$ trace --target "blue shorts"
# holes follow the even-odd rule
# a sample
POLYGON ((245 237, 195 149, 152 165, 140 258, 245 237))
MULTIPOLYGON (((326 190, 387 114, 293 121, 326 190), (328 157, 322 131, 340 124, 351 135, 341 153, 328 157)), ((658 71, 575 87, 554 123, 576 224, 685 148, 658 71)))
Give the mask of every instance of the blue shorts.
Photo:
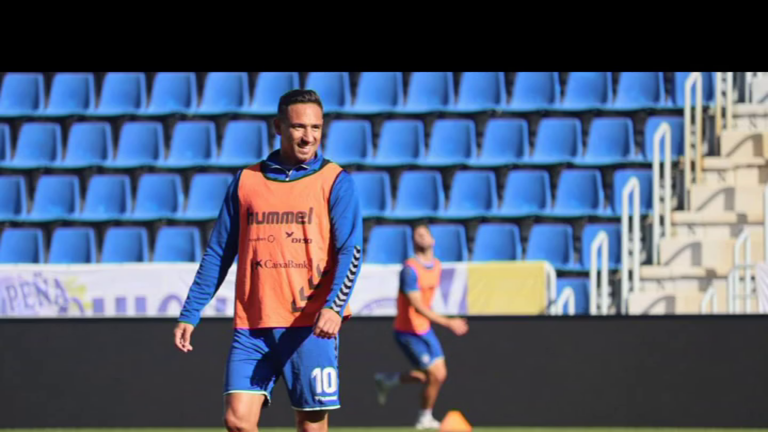
POLYGON ((395 340, 410 362, 414 366, 421 370, 426 370, 438 359, 444 358, 442 347, 433 329, 430 329, 428 332, 422 335, 397 331, 395 331, 395 340))
POLYGON ((322 339, 312 335, 313 327, 301 327, 299 328, 257 329, 235 329, 225 375, 224 393, 243 392, 262 394, 266 395, 265 406, 271 404, 272 390, 281 376, 285 381, 292 407, 297 410, 340 409, 338 370, 338 336, 333 339, 322 339))

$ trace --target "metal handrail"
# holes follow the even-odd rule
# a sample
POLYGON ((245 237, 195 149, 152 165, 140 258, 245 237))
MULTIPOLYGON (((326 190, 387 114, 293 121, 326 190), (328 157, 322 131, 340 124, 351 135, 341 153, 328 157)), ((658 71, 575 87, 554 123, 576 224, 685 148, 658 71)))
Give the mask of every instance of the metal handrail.
POLYGON ((748 314, 750 310, 749 296, 752 291, 751 273, 753 265, 750 261, 751 259, 751 239, 748 232, 745 228, 740 234, 734 245, 733 254, 733 259, 734 265, 728 275, 727 283, 728 285, 728 312, 732 314, 740 312, 740 308, 737 308, 737 297, 740 285, 739 280, 741 270, 745 270, 745 275, 744 292, 745 310, 748 314), (742 261, 739 253, 743 246, 744 252, 744 260, 742 261))
POLYGON ((590 315, 598 315, 597 304, 597 283, 598 259, 597 255, 599 250, 602 249, 600 276, 601 294, 601 306, 600 311, 602 315, 607 315, 608 303, 608 268, 609 246, 608 236, 606 232, 602 230, 595 236, 591 244, 590 286, 590 315))
POLYGON ((670 235, 671 231, 671 199, 672 195, 671 156, 671 128, 668 122, 663 122, 657 129, 654 135, 653 146, 653 214, 653 264, 659 265, 659 245, 661 237, 659 230, 660 222, 659 203, 660 199, 659 194, 659 182, 662 181, 660 174, 660 147, 663 138, 665 143, 664 178, 663 176, 664 188, 664 232, 665 236, 670 235))
POLYGON ((714 286, 710 285, 708 289, 702 299, 700 307, 700 311, 701 315, 706 314, 707 306, 708 305, 710 306, 709 310, 709 314, 717 314, 718 310, 716 292, 714 286))
POLYGON ((565 307, 567 306, 568 310, 567 314, 571 316, 575 315, 575 294, 573 288, 569 285, 564 288, 556 303, 556 308, 557 314, 561 316, 565 314, 565 307))
POLYGON ((547 277, 547 289, 546 296, 547 294, 548 314, 553 315, 557 313, 556 301, 557 297, 557 274, 554 268, 549 261, 545 261, 545 270, 547 277))
POLYGON ((692 184, 691 173, 691 132, 690 128, 691 108, 691 93, 692 87, 696 86, 695 126, 696 128, 696 145, 694 154, 696 169, 696 180, 697 184, 701 179, 701 170, 702 154, 701 150, 702 142, 702 105, 703 103, 702 76, 701 72, 691 72, 685 83, 684 128, 684 150, 685 164, 684 168, 685 184, 685 210, 690 209, 690 189, 692 184))
POLYGON ((621 223, 622 227, 621 240, 621 295, 620 310, 622 314, 626 314, 628 309, 628 299, 630 291, 629 280, 630 265, 629 260, 629 252, 630 248, 629 235, 630 235, 629 228, 630 219, 629 208, 629 198, 631 194, 633 195, 632 222, 632 262, 631 266, 632 276, 632 290, 638 289, 639 285, 640 249, 640 184, 637 177, 633 177, 624 185, 622 196, 622 208, 621 223))

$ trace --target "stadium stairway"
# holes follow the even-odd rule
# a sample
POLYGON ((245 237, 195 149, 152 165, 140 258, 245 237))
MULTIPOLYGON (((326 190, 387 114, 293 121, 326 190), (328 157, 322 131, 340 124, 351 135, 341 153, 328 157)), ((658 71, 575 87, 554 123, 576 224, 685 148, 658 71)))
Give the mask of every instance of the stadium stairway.
MULTIPOLYGON (((671 231, 661 238, 658 247, 658 264, 640 266, 640 286, 628 299, 629 314, 676 314, 729 313, 727 277, 737 263, 734 258, 739 236, 745 232, 751 247, 748 263, 765 262, 764 227, 764 195, 768 177, 768 104, 765 97, 768 92, 768 78, 761 78, 752 82, 752 100, 763 103, 746 102, 732 103, 732 119, 724 118, 721 133, 717 135, 715 110, 704 110, 703 128, 712 131, 702 142, 701 180, 691 184, 689 191, 689 206, 672 206, 684 209, 671 212, 671 231), (714 143, 719 143, 714 152, 705 150, 714 143), (707 296, 708 290, 715 298, 715 304, 707 296)), ((747 302, 740 296, 736 302, 737 311, 744 311, 746 302, 752 313, 758 311, 756 295, 749 295, 747 302)), ((742 264, 746 250, 743 246, 738 248, 739 259, 742 264)), ((684 180, 679 175, 678 185, 684 180)), ((690 131, 695 135, 695 126, 690 131)))

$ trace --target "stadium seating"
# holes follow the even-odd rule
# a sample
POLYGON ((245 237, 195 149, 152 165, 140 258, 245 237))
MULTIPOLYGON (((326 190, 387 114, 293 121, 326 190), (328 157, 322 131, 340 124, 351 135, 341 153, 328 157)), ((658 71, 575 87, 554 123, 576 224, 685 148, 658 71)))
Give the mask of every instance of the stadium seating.
POLYGON ((53 264, 88 264, 97 262, 96 236, 93 228, 87 227, 59 227, 54 230, 51 240, 48 259, 48 263, 53 264))
MULTIPOLYGON (((588 271, 591 266, 591 248, 593 240, 601 231, 605 231, 608 237, 608 246, 609 252, 608 261, 610 270, 619 270, 621 267, 621 225, 618 223, 591 223, 584 226, 581 236, 582 241, 581 254, 581 261, 580 265, 583 270, 588 271)), ((597 255, 597 269, 603 268, 602 263, 602 250, 597 255)))
MULTIPOLYGON (((640 181, 641 213, 651 215, 653 137, 661 122, 670 123, 673 161, 683 155, 683 117, 684 85, 689 73, 635 72, 309 72, 189 72, 27 73, 5 72, 0 79, 0 221, 12 224, 2 228, 2 262, 92 263, 97 262, 192 262, 200 260, 207 240, 202 225, 216 219, 227 189, 237 169, 259 162, 280 144, 270 124, 281 95, 293 88, 309 88, 318 91, 328 114, 321 152, 351 171, 367 226, 364 262, 400 264, 412 251, 411 224, 419 220, 429 223, 438 242, 437 255, 446 261, 548 260, 561 272, 583 272, 589 269, 591 240, 603 228, 609 234, 611 269, 620 268, 620 217, 623 186, 634 176, 640 181)), ((588 303, 584 278, 567 278, 557 286, 574 288, 577 313, 583 313, 588 303)), ((703 73, 704 103, 714 102, 714 73, 703 73)))
POLYGON ((574 315, 589 315, 589 279, 582 277, 566 277, 557 279, 557 294, 558 298, 562 295, 566 288, 570 287, 574 294, 574 315))

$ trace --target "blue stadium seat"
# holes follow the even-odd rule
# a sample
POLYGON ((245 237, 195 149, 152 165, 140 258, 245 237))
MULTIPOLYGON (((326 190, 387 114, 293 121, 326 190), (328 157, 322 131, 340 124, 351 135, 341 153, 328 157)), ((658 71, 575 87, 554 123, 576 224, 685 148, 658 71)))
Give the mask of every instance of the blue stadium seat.
POLYGON ((397 219, 414 219, 435 216, 443 211, 445 204, 445 195, 442 177, 439 171, 425 170, 413 170, 404 172, 400 175, 394 209, 387 217, 397 219))
POLYGON ((28 116, 39 114, 44 108, 46 97, 45 92, 44 79, 41 73, 6 72, 0 88, 0 117, 5 117, 28 116))
POLYGON ((174 128, 167 160, 158 163, 159 166, 174 168, 184 168, 208 166, 214 161, 217 152, 216 129, 215 125, 212 121, 196 120, 184 120, 176 123, 174 128))
MULTIPOLYGON (((671 157, 673 162, 684 156, 684 122, 682 116, 649 116, 645 124, 643 155, 648 162, 653 162, 653 140, 656 132, 662 123, 666 122, 670 125, 671 135, 670 133, 671 143, 671 157)), ((665 143, 663 138, 659 150, 660 161, 665 161, 665 143)))
POLYGON ((279 100, 282 95, 291 90, 300 88, 300 78, 298 72, 260 72, 257 77, 251 104, 244 112, 253 114, 266 115, 273 115, 277 113, 279 100))
POLYGON ((27 188, 24 176, 8 175, 2 175, 0 178, 0 221, 13 221, 24 217, 27 213, 27 188))
POLYGON ((30 214, 25 219, 32 222, 48 222, 76 217, 80 212, 81 195, 80 190, 80 181, 78 176, 72 175, 45 174, 39 177, 35 186, 32 208, 30 214))
POLYGON ((96 99, 94 77, 92 73, 56 73, 52 81, 48 102, 44 115, 51 116, 90 115, 95 111, 96 99))
POLYGON ((136 194, 134 210, 128 219, 136 221, 147 221, 165 219, 172 219, 178 217, 183 208, 184 198, 180 174, 170 173, 144 173, 139 178, 136 194))
POLYGON ((16 152, 12 161, 7 166, 14 169, 37 169, 57 165, 61 160, 63 151, 62 137, 62 133, 60 125, 56 123, 36 122, 25 122, 20 128, 17 140, 16 152))
POLYGON ((465 118, 457 119, 438 119, 434 121, 429 140, 429 147, 425 157, 420 164, 424 166, 447 166, 465 164, 476 158, 477 152, 476 126, 473 120, 465 118))
POLYGON ((194 174, 191 179, 190 184, 186 209, 182 216, 178 219, 200 221, 216 219, 222 207, 226 194, 228 188, 233 179, 233 175, 229 173, 219 173, 209 172, 194 174))
POLYGON ((349 72, 309 72, 306 79, 305 88, 316 91, 323 103, 324 112, 329 113, 335 113, 342 112, 349 108, 351 104, 351 89, 350 85, 349 72))
POLYGON ((443 262, 462 262, 467 260, 469 254, 468 249, 466 232, 464 226, 460 224, 444 223, 440 224, 431 224, 429 227, 435 241, 434 253, 436 258, 443 262))
POLYGON ((198 114, 210 115, 228 113, 234 113, 243 110, 249 106, 249 82, 247 72, 209 72, 206 76, 203 92, 200 105, 195 112, 198 114))
POLYGON ((588 166, 606 166, 639 161, 639 157, 635 156, 635 143, 632 119, 621 117, 597 117, 592 120, 589 129, 585 154, 577 161, 577 165, 588 166))
MULTIPOLYGON (((591 250, 592 242, 599 232, 604 230, 608 236, 608 240, 609 256, 608 255, 609 270, 613 271, 621 269, 621 225, 618 223, 587 223, 583 229, 581 239, 581 270, 588 271, 591 265, 591 250)), ((597 255, 597 268, 602 270, 602 250, 597 255)))
POLYGON ((392 210, 392 196, 390 174, 386 171, 355 171, 350 174, 355 184, 360 203, 361 212, 364 218, 373 217, 380 217, 385 215, 392 210))
POLYGON ((665 89, 664 88, 664 77, 662 72, 621 72, 619 78, 614 104, 611 107, 612 110, 628 110, 655 109, 667 106, 665 89))
POLYGON ((107 229, 105 233, 102 246, 101 263, 115 263, 148 262, 149 258, 148 234, 146 228, 135 226, 115 226, 107 229))
MULTIPOLYGON (((653 190, 653 175, 651 169, 619 169, 614 172, 613 181, 613 203, 612 208, 615 216, 621 216, 622 208, 622 195, 623 189, 631 177, 637 177, 640 185, 640 212, 643 216, 651 214, 652 210, 653 190)), ((631 213, 634 209, 633 203, 634 199, 630 194, 629 201, 629 210, 631 213)))
POLYGON ((192 112, 198 107, 197 84, 197 79, 195 73, 191 72, 157 72, 154 78, 151 95, 147 109, 141 114, 155 115, 182 114, 192 112))
POLYGON ((123 115, 137 114, 146 109, 147 103, 147 90, 146 77, 143 72, 108 72, 104 77, 101 88, 99 104, 96 110, 92 115, 112 116, 123 115))
POLYGON ((125 174, 95 174, 90 178, 86 192, 82 213, 75 219, 84 222, 99 222, 104 221, 119 220, 125 217, 130 213, 132 205, 131 182, 130 177, 125 174))
POLYGON ((559 298, 563 293, 567 287, 571 288, 574 294, 574 315, 589 315, 589 279, 584 277, 566 277, 557 279, 557 297, 559 298))
POLYGON ((580 120, 576 118, 543 118, 539 123, 532 156, 524 163, 538 165, 560 164, 574 161, 582 155, 583 140, 582 135, 582 125, 580 120))
POLYGON ((333 120, 329 126, 325 138, 324 150, 323 152, 325 157, 341 165, 351 165, 364 163, 371 159, 373 154, 373 140, 372 127, 369 120, 347 119, 333 120))
POLYGON ((403 107, 404 93, 403 76, 402 72, 361 72, 358 80, 355 100, 353 105, 344 111, 351 114, 380 114, 390 112, 403 107))
POLYGON ((113 160, 113 145, 111 124, 104 122, 78 122, 73 124, 70 128, 67 141, 66 152, 63 162, 59 163, 59 167, 66 168, 80 168, 100 166, 113 160))
POLYGON ((500 167, 516 163, 525 160, 529 154, 529 132, 527 120, 518 118, 490 118, 485 125, 483 142, 479 155, 468 163, 473 167, 500 167))
POLYGON ((154 166, 165 159, 165 154, 164 133, 162 123, 153 121, 129 121, 124 123, 120 131, 115 160, 105 165, 111 168, 124 168, 128 169, 133 168, 154 166))
POLYGON ((521 217, 532 216, 550 211, 552 203, 552 190, 550 176, 547 171, 535 169, 515 169, 508 172, 503 193, 501 206, 495 215, 502 217, 521 217))
POLYGON ((95 232, 92 227, 57 227, 52 234, 49 251, 48 264, 91 264, 97 262, 97 258, 95 232))
POLYGON ((561 88, 559 74, 558 72, 517 72, 515 77, 511 100, 503 109, 504 111, 515 112, 522 112, 553 109, 561 106, 561 88))
POLYGON ((200 232, 197 227, 189 226, 163 226, 157 231, 152 262, 200 262, 202 255, 200 236, 200 232))
POLYGON ((602 176, 598 169, 585 169, 574 168, 570 169, 564 169, 561 173, 557 183, 557 190, 555 196, 554 206, 549 215, 557 217, 580 217, 601 215, 604 211, 604 194, 602 176))
POLYGON ((375 264, 401 264, 413 254, 412 233, 412 228, 408 225, 376 225, 371 230, 368 237, 364 259, 366 263, 375 264))
POLYGON ((210 165, 221 167, 243 167, 255 164, 268 156, 270 149, 268 134, 268 124, 263 120, 230 120, 227 124, 225 128, 221 146, 221 152, 217 160, 210 165))
POLYGON ((456 100, 456 105, 448 107, 447 111, 463 113, 472 113, 495 110, 502 108, 506 103, 507 98, 506 87, 506 80, 504 72, 463 72, 460 79, 458 96, 456 100))
POLYGON ((475 262, 500 261, 513 261, 522 259, 522 246, 519 226, 509 223, 480 223, 475 233, 473 251, 471 260, 475 262))
POLYGON ((611 72, 570 72, 568 76, 565 93, 562 105, 559 109, 572 110, 589 110, 600 109, 608 107, 613 103, 613 84, 611 72))
POLYGON ((0 167, 10 163, 12 158, 10 126, 4 123, 0 123, 0 167))
MULTIPOLYGON (((685 83, 692 72, 675 72, 674 74, 672 95, 673 97, 672 103, 675 107, 680 108, 684 107, 685 101, 685 83)), ((714 104, 714 96, 715 72, 702 72, 702 92, 703 106, 714 104)), ((695 85, 690 91, 692 108, 697 103, 695 85)))
POLYGON ((574 245, 573 230, 570 224, 544 223, 539 223, 532 226, 529 233, 525 259, 528 261, 549 261, 555 269, 560 269, 565 270, 574 268, 574 245))
POLYGON ((19 227, 17 228, 8 227, 3 230, 0 239, 0 264, 41 264, 45 262, 45 250, 42 229, 36 228, 19 227))
POLYGON ((454 106, 455 100, 453 74, 452 72, 411 72, 408 85, 405 106, 395 111, 404 114, 423 114, 433 112, 443 111, 454 106))
POLYGON ((459 170, 454 175, 451 184, 450 197, 446 211, 440 217, 455 219, 466 219, 480 217, 496 211, 498 207, 498 195, 496 174, 491 170, 459 170))
POLYGON ((373 166, 388 167, 394 167, 404 165, 417 165, 424 157, 426 151, 425 136, 425 127, 423 121, 419 119, 390 119, 382 122, 379 135, 376 155, 368 164, 373 166))

